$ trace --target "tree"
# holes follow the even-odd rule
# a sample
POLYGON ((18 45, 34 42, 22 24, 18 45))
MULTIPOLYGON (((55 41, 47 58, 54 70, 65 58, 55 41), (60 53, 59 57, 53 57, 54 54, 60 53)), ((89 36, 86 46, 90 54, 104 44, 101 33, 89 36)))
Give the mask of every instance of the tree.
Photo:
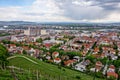
POLYGON ((93 60, 97 59, 93 56, 88 56, 85 58, 89 60, 94 63, 96 62, 93 60))
POLYGON ((100 61, 105 65, 107 60, 109 59, 106 57, 102 58, 100 58, 96 60, 100 61))
POLYGON ((82 45, 81 50, 82 52, 84 49, 84 45, 82 45))
POLYGON ((113 62, 113 66, 114 64, 118 69, 120 65, 120 60, 114 60, 113 62))
POLYGON ((100 72, 96 72, 96 77, 101 78, 103 78, 103 76, 102 72, 98 71, 100 72))
POLYGON ((0 65, 2 69, 4 69, 8 62, 7 58, 9 55, 7 50, 1 43, 0 46, 0 65))
POLYGON ((62 45, 61 44, 57 44, 53 46, 51 47, 53 48, 58 48, 62 45))
POLYGON ((7 40, 3 40, 1 41, 5 44, 10 44, 11 42, 7 40))
POLYGON ((92 47, 93 50, 96 46, 96 43, 98 42, 95 42, 92 47))
POLYGON ((102 46, 99 46, 99 53, 101 54, 103 51, 102 46))
POLYGON ((110 80, 116 80, 116 78, 112 76, 111 76, 107 79, 110 80))
POLYGON ((42 43, 43 39, 42 41, 42 38, 40 38, 35 40, 37 41, 35 42, 42 43))
POLYGON ((45 40, 50 40, 52 38, 49 37, 47 38, 43 39, 45 40))
POLYGON ((24 50, 23 49, 23 54, 27 54, 28 53, 24 50))
POLYGON ((113 47, 116 51, 118 48, 118 47, 116 43, 114 41, 113 44, 114 46, 113 47))

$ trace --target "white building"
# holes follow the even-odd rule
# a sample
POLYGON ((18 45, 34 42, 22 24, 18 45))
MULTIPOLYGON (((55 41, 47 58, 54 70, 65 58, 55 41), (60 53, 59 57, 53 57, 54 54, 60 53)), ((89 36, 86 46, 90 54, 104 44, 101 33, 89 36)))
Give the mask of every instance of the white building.
POLYGON ((55 58, 54 61, 57 65, 58 64, 61 62, 61 59, 59 58, 55 58))
POLYGON ((47 30, 41 30, 41 35, 47 35, 48 34, 47 30))
POLYGON ((75 65, 75 69, 83 72, 84 71, 86 71, 86 66, 81 64, 82 63, 79 63, 75 65))

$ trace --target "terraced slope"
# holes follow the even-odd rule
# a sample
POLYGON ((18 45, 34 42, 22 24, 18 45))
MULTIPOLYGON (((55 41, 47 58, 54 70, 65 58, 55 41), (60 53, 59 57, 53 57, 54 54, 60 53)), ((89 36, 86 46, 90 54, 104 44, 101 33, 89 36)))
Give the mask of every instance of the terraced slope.
MULTIPOLYGON (((8 58, 10 62, 9 61, 9 66, 13 66, 13 65, 17 67, 19 67, 26 70, 30 69, 28 70, 32 71, 36 71, 39 73, 34 73, 42 76, 48 80, 79 80, 77 79, 82 80, 93 80, 93 77, 89 75, 87 75, 83 73, 76 71, 68 69, 62 67, 58 67, 58 66, 43 62, 37 59, 27 56, 19 55, 18 55, 8 58)), ((95 78, 97 79, 95 80, 103 80, 101 79, 95 78)), ((38 76, 39 80, 41 80, 40 76, 39 78, 38 76)))

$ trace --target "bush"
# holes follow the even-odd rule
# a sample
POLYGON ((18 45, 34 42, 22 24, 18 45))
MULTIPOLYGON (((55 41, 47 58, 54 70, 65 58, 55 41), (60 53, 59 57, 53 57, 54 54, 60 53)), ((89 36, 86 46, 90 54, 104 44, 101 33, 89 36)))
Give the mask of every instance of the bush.
POLYGON ((111 76, 107 79, 110 80, 116 80, 116 78, 112 76, 111 76))
POLYGON ((97 72, 96 75, 97 78, 103 78, 103 74, 101 72, 97 72))
POLYGON ((61 69, 63 67, 59 66, 58 65, 58 69, 61 69))
POLYGON ((62 70, 65 71, 65 69, 62 70))
POLYGON ((76 78, 77 79, 81 79, 81 77, 77 75, 76 78))

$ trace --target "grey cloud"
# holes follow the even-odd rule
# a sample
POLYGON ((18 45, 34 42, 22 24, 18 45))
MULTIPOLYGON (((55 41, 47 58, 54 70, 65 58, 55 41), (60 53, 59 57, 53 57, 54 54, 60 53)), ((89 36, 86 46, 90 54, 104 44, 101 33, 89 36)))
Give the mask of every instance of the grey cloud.
MULTIPOLYGON (((120 0, 56 0, 56 5, 57 3, 58 7, 64 11, 64 16, 68 17, 75 20, 91 20, 98 19, 102 19, 106 17, 113 12, 117 10, 118 12, 119 10, 118 4, 120 3, 120 0), (79 1, 78 2, 84 1, 89 2, 91 1, 93 3, 88 6, 82 6, 73 4, 74 3, 71 3, 75 1, 79 1)), ((82 5, 82 3, 80 4, 82 5)))
POLYGON ((88 1, 92 1, 97 3, 94 5, 99 6, 106 10, 114 10, 119 9, 118 5, 120 4, 120 0, 86 0, 88 1))

